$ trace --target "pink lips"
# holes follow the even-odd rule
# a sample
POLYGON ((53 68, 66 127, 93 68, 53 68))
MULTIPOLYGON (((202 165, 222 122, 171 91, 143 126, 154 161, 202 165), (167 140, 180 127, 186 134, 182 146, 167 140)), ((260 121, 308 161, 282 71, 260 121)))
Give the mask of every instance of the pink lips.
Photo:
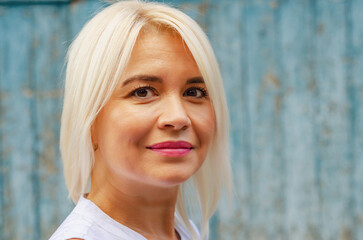
POLYGON ((164 142, 158 143, 148 147, 147 148, 161 155, 171 157, 181 157, 187 155, 193 148, 192 144, 189 143, 184 141, 177 141, 175 142, 171 141, 168 141, 164 142))

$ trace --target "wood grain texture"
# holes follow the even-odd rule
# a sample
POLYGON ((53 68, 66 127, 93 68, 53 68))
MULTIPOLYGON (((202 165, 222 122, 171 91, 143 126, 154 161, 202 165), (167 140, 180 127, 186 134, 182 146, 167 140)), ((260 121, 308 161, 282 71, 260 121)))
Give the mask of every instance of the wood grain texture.
POLYGON ((19 239, 28 235, 32 240, 38 237, 39 232, 37 228, 36 200, 34 193, 37 187, 35 179, 36 175, 35 163, 36 159, 33 154, 36 143, 34 140, 33 123, 33 110, 32 102, 25 91, 31 87, 31 79, 30 74, 32 54, 32 42, 29 38, 32 31, 31 21, 29 19, 31 10, 27 8, 20 9, 7 9, 1 13, 1 26, 6 30, 6 34, 2 34, 1 40, 1 57, 3 65, 0 82, 1 90, 1 113, 0 117, 1 129, 1 153, 2 179, 1 186, 3 195, 2 200, 3 221, 1 232, 5 239, 19 239))
POLYGON ((351 211, 351 216, 353 223, 353 236, 357 239, 363 239, 363 158, 362 160, 363 152, 363 77, 363 28, 361 24, 363 21, 363 14, 359 9, 363 8, 363 1, 353 1, 348 9, 348 34, 349 44, 347 47, 347 55, 349 62, 347 70, 347 76, 349 79, 349 83, 348 87, 350 106, 349 113, 351 121, 349 132, 349 142, 350 148, 349 157, 352 162, 351 183, 352 188, 350 203, 351 211))
MULTIPOLYGON (((204 0, 176 0, 169 1, 197 20, 207 33, 215 50, 224 78, 231 118, 230 149, 234 175, 235 189, 231 206, 224 199, 211 223, 211 240, 273 240, 277 239, 318 240, 363 240, 363 23, 363 2, 359 0, 237 0, 230 1, 204 0)), ((0 240, 21 239, 47 239, 74 206, 67 198, 58 148, 59 122, 62 100, 64 57, 68 46, 92 14, 106 6, 101 1, 86 1, 34 1, 30 4, 8 4, 2 1, 0 9, 0 240)))
POLYGON ((60 115, 62 103, 61 103, 63 92, 63 76, 62 71, 64 60, 66 50, 68 46, 69 32, 64 26, 68 19, 68 7, 55 7, 51 5, 33 6, 33 23, 34 27, 33 38, 34 57, 33 84, 33 95, 35 103, 36 111, 34 122, 37 136, 37 147, 36 151, 38 183, 38 194, 37 198, 41 200, 38 207, 39 221, 40 239, 45 239, 51 235, 54 229, 48 226, 56 226, 66 215, 62 208, 70 210, 72 205, 70 201, 66 201, 65 194, 66 190, 63 177, 60 173, 62 172, 62 165, 58 149, 54 144, 58 143, 60 115))

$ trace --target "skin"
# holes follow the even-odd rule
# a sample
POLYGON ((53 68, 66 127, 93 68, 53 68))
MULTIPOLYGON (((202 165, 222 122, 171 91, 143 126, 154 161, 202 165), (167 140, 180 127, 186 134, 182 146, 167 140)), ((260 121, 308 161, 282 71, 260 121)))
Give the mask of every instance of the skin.
POLYGON ((91 188, 88 198, 113 219, 125 225, 138 232, 148 239, 179 239, 174 229, 174 215, 179 185, 187 180, 199 169, 206 157, 210 143, 215 131, 215 118, 213 108, 207 92, 199 70, 191 54, 181 39, 177 34, 150 28, 140 35, 133 50, 130 61, 125 70, 119 85, 108 102, 99 113, 92 127, 92 142, 99 145, 95 153, 95 163, 91 176, 91 188), (193 148, 187 155, 179 157, 163 156, 147 147, 165 141, 185 141, 191 143, 193 148))

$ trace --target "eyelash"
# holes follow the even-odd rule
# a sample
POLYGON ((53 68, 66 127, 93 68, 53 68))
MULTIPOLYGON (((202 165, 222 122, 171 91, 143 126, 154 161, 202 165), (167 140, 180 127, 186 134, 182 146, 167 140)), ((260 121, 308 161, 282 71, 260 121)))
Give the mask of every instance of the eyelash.
POLYGON ((192 89, 196 89, 201 91, 202 92, 202 96, 199 98, 204 98, 208 97, 208 92, 206 88, 200 87, 192 87, 188 88, 185 92, 192 89))
POLYGON ((149 85, 147 85, 143 86, 141 85, 136 87, 130 92, 129 96, 135 96, 136 92, 143 89, 147 89, 152 91, 155 95, 159 95, 155 93, 157 92, 156 91, 155 88, 154 88, 149 85))
MULTIPOLYGON (((129 96, 135 96, 136 92, 143 89, 147 89, 152 91, 155 95, 158 95, 156 91, 153 87, 149 85, 146 85, 144 86, 141 85, 136 87, 130 92, 129 96)), ((207 89, 202 87, 189 87, 185 92, 185 94, 188 90, 195 89, 200 90, 202 92, 202 96, 198 98, 205 98, 209 96, 208 93, 207 89)), ((184 92, 183 95, 184 97, 184 92)))

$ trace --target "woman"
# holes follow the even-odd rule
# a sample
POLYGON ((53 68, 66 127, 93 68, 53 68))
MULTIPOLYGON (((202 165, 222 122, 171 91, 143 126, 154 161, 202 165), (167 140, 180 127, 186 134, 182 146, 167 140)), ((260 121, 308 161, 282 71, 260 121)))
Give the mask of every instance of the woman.
POLYGON ((228 128, 228 115, 222 82, 215 57, 206 36, 198 25, 189 17, 176 9, 157 3, 149 3, 134 1, 123 1, 109 6, 93 18, 82 30, 69 49, 60 143, 67 187, 76 207, 53 235, 52 240, 69 239, 208 239, 208 222, 215 210, 221 190, 225 187, 230 190, 231 174, 227 150, 228 128), (195 209, 200 213, 200 233, 189 219, 188 212, 195 209))

